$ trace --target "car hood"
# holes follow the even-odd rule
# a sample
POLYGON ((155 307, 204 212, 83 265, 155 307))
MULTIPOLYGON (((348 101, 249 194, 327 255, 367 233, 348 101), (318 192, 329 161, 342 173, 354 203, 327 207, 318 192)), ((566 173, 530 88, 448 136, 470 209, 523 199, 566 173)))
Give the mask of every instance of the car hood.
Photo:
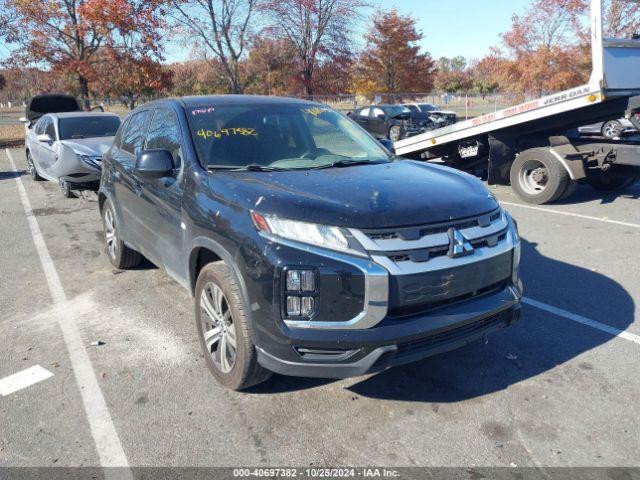
POLYGON ((320 224, 364 229, 409 226, 441 222, 483 214, 495 209, 498 205, 495 199, 478 179, 469 175, 449 168, 403 159, 392 163, 335 168, 281 172, 235 172, 215 171, 210 176, 212 194, 246 209, 290 219, 320 224))
POLYGON ((115 137, 112 136, 108 137, 101 137, 66 140, 62 140, 60 143, 70 148, 79 155, 85 155, 94 157, 97 156, 101 157, 112 145, 114 138, 115 137))

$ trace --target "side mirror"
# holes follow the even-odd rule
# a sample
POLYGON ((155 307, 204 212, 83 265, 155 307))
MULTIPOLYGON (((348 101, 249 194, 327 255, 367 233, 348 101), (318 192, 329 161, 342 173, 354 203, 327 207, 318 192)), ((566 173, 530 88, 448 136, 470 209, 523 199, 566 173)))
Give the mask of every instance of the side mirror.
POLYGON ((140 152, 137 157, 135 171, 138 175, 144 178, 162 178, 170 175, 174 168, 174 164, 172 155, 168 150, 158 149, 153 149, 140 152))
POLYGON ((395 150, 394 145, 392 141, 388 139, 380 139, 379 142, 384 148, 393 154, 395 154, 395 150))
POLYGON ((53 140, 50 136, 49 134, 41 134, 36 137, 38 142, 45 143, 49 144, 53 142, 53 140))

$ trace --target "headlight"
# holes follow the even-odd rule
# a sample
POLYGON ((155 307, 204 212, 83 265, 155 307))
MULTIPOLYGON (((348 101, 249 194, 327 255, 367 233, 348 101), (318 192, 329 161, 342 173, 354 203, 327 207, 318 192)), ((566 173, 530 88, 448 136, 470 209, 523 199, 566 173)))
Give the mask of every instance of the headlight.
POLYGON ((78 156, 82 162, 83 162, 89 166, 99 170, 101 169, 101 157, 90 157, 86 155, 78 155, 78 156))
POLYGON ((284 219, 274 216, 268 216, 252 211, 251 216, 254 224, 259 232, 268 235, 328 249, 363 256, 363 253, 351 247, 349 241, 345 236, 339 227, 328 226, 284 219))

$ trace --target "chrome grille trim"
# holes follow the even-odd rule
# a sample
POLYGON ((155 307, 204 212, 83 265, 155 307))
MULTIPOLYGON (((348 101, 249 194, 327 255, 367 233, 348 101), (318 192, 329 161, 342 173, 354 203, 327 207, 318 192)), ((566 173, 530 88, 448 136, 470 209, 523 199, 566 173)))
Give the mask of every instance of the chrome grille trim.
POLYGON ((372 255, 372 259, 377 263, 385 268, 392 275, 407 275, 447 269, 483 261, 500 255, 510 251, 514 248, 513 236, 509 233, 505 240, 494 247, 485 247, 476 249, 473 254, 463 257, 453 259, 448 256, 442 256, 431 259, 425 262, 419 262, 405 261, 396 263, 386 255, 372 255))
POLYGON ((437 225, 420 226, 413 229, 406 229, 402 228, 395 230, 387 229, 376 232, 371 232, 354 229, 348 230, 367 252, 374 254, 380 254, 386 252, 402 252, 414 250, 431 249, 438 247, 445 247, 449 245, 449 238, 447 232, 449 228, 456 228, 472 243, 486 238, 505 233, 509 226, 508 220, 504 211, 498 210, 473 218, 449 222, 437 225), (407 240, 402 238, 402 233, 410 230, 415 231, 438 232, 436 233, 428 233, 415 240, 407 240), (500 214, 496 220, 490 221, 496 214, 500 214))

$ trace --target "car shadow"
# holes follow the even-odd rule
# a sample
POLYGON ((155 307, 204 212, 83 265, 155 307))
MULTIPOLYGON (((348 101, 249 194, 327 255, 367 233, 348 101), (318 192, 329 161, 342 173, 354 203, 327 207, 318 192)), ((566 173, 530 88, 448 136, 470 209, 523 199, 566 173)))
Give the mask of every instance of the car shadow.
POLYGON ((25 171, 9 171, 5 172, 0 172, 0 181, 5 180, 14 179, 25 175, 28 173, 25 171))
POLYGON ((575 192, 568 198, 554 202, 553 205, 568 205, 593 202, 594 201, 598 201, 602 204, 608 204, 613 203, 616 199, 621 198, 636 199, 640 198, 640 183, 638 183, 629 187, 609 192, 596 190, 588 185, 579 185, 575 192))
MULTIPOLYGON (((440 403, 459 402, 503 390, 510 386, 542 374, 612 340, 611 335, 524 304, 523 318, 513 327, 494 333, 484 342, 477 342, 464 348, 366 377, 347 388, 355 394, 376 399, 440 403)), ((521 267, 526 296, 541 302, 579 314, 624 331, 634 321, 635 307, 633 299, 621 285, 602 274, 540 255, 536 245, 523 239, 523 259, 521 267)), ((255 393, 278 393, 316 388, 335 382, 331 380, 303 379, 274 375, 271 380, 251 390, 255 393)), ((587 362, 579 362, 575 368, 589 371, 595 367, 587 362)))

